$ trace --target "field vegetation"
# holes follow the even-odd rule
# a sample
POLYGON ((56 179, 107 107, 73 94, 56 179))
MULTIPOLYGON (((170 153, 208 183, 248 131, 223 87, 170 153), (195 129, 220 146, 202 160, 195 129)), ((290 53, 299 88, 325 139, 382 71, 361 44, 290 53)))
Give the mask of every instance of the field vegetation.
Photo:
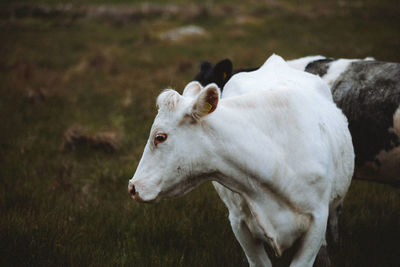
MULTIPOLYGON (((361 58, 372 56, 379 60, 400 62, 400 6, 398 1, 345 1, 272 1, 156 1, 157 8, 164 10, 177 5, 179 10, 172 12, 141 12, 118 19, 120 13, 142 8, 145 2, 141 0, 130 1, 126 0, 16 1, 7 0, 0 3, 0 73, 0 266, 247 266, 247 261, 231 230, 226 209, 209 182, 185 196, 149 205, 139 205, 131 200, 127 192, 127 183, 134 173, 144 147, 156 111, 155 98, 164 88, 171 87, 179 91, 194 77, 202 60, 217 61, 228 57, 239 67, 260 66, 272 52, 289 59, 318 54, 334 57, 361 58), (187 25, 196 25, 205 29, 205 34, 171 40, 160 38, 167 31, 187 25), (108 9, 116 9, 113 16, 97 16, 81 9, 101 5, 108 9), (66 5, 71 9, 82 13, 50 11, 66 5), (31 11, 39 4, 51 10, 47 13, 31 11)), ((332 251, 336 266, 400 266, 400 190, 393 187, 353 180, 342 214, 340 246, 332 251)), ((283 259, 275 260, 278 266, 286 266, 290 252, 283 259)))

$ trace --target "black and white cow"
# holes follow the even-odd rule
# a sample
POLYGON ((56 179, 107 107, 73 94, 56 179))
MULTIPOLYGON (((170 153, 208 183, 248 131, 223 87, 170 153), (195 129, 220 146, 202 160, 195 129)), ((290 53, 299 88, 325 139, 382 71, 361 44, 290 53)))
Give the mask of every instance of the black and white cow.
MULTIPOLYGON (((318 75, 326 81, 330 87, 335 103, 341 108, 348 119, 356 156, 356 167, 354 178, 390 184, 396 186, 400 186, 400 64, 387 62, 377 61, 371 58, 362 59, 334 59, 321 56, 312 56, 286 61, 291 67, 318 75)), ((207 73, 207 77, 224 77, 224 73, 230 70, 232 74, 220 82, 221 91, 233 74, 242 70, 233 71, 231 60, 225 59, 223 65, 216 64, 219 68, 214 67, 210 62, 207 68, 202 69, 195 79, 204 85, 216 81, 202 79, 202 73, 207 73), (229 64, 229 69, 222 67, 229 64)), ((251 71, 258 68, 250 68, 243 71, 251 71)))

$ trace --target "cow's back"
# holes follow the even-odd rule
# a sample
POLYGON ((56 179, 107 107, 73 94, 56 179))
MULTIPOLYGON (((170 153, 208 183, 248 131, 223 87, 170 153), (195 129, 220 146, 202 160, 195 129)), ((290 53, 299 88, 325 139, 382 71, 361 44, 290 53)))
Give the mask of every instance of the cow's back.
POLYGON ((227 98, 242 95, 257 91, 274 89, 278 85, 286 85, 291 86, 292 83, 302 88, 315 90, 324 95, 327 99, 332 100, 332 95, 329 89, 323 81, 318 76, 295 69, 289 66, 280 56, 272 55, 260 68, 254 71, 246 72, 241 72, 234 75, 231 78, 226 84, 221 98, 227 98))

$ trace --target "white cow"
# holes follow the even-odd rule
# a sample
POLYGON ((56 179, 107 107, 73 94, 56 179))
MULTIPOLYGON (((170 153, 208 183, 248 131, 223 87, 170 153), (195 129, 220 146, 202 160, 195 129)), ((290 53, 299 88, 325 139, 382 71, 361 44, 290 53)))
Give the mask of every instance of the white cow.
POLYGON ((354 153, 346 119, 332 101, 328 87, 316 76, 288 68, 282 60, 271 60, 282 72, 282 80, 264 81, 261 77, 248 84, 265 88, 237 97, 220 99, 220 90, 213 83, 203 89, 198 83, 192 82, 186 87, 182 96, 172 90, 165 91, 156 99, 159 109, 141 160, 133 177, 129 182, 129 190, 133 198, 140 202, 158 201, 163 198, 183 195, 201 183, 211 180, 218 182, 216 188, 229 210, 232 229, 245 252, 250 266, 272 266, 262 242, 267 242, 278 256, 299 240, 299 247, 290 266, 312 266, 320 247, 325 241, 325 235, 328 219, 332 229, 337 226, 336 208, 341 205, 350 183, 354 166, 354 153))

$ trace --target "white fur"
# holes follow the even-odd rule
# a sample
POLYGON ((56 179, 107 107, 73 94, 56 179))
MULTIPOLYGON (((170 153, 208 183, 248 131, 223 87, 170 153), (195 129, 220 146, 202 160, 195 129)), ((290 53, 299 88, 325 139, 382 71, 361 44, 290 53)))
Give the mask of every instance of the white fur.
POLYGON ((353 148, 345 117, 326 94, 328 87, 314 76, 303 72, 290 70, 277 56, 273 56, 265 66, 273 63, 276 68, 286 73, 277 72, 275 78, 265 81, 263 75, 268 72, 261 71, 250 78, 244 76, 231 88, 242 91, 238 84, 256 86, 243 96, 220 99, 214 112, 194 118, 191 113, 207 99, 204 95, 206 91, 220 92, 214 85, 209 85, 197 95, 179 96, 178 100, 168 91, 159 97, 159 112, 153 124, 150 136, 138 168, 129 183, 129 188, 136 187, 137 200, 152 201, 184 194, 204 181, 213 180, 217 190, 229 210, 229 218, 235 235, 245 252, 250 266, 272 266, 261 242, 267 242, 279 256, 298 239, 299 248, 290 266, 312 266, 324 238, 329 213, 342 202, 351 180, 354 164, 353 148), (154 136, 160 132, 168 134, 168 140, 156 146, 153 142, 154 136))
POLYGON ((288 66, 288 64, 279 56, 273 55, 258 69, 251 72, 241 72, 234 75, 232 77, 226 84, 222 94, 222 98, 226 98, 240 95, 255 91, 266 90, 273 89, 277 84, 289 86, 295 85, 304 89, 305 90, 316 90, 332 101, 332 96, 330 90, 320 78, 314 75, 300 71, 298 71, 288 66))
POLYGON ((326 74, 323 77, 323 79, 327 82, 330 87, 332 87, 334 83, 339 77, 348 67, 352 62, 357 61, 359 60, 355 59, 338 59, 338 60, 331 63, 326 74))

